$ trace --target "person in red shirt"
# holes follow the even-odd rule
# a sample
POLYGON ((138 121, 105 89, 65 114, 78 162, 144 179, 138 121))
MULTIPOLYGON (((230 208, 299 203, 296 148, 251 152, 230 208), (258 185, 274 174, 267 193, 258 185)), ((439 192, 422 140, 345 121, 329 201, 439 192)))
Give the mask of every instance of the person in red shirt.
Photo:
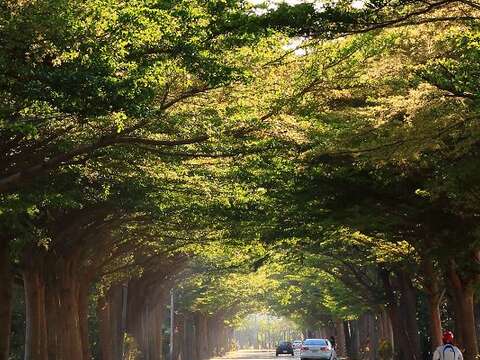
POLYGON ((450 331, 445 331, 443 335, 443 345, 438 347, 435 351, 433 355, 433 360, 463 360, 463 356, 459 348, 453 345, 454 337, 453 333, 450 331))

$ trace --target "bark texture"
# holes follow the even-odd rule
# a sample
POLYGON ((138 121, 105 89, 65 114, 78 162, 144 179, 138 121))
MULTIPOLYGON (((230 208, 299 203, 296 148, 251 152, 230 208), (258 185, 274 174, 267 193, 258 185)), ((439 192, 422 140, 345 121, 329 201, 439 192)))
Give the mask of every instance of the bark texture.
MULTIPOLYGON (((422 263, 422 268, 424 276, 424 282, 423 287, 427 295, 429 322, 429 330, 430 334, 432 351, 434 351, 438 346, 442 345, 442 333, 443 335, 441 320, 440 306, 444 296, 445 291, 442 288, 440 284, 441 275, 436 272, 433 262, 429 254, 425 254, 422 263)), ((428 246, 432 246, 430 241, 428 246)))
POLYGON ((474 293, 475 295, 474 282, 470 279, 463 279, 458 272, 453 261, 449 268, 447 277, 452 295, 453 304, 455 311, 455 316, 456 326, 458 333, 457 339, 459 340, 461 346, 465 348, 464 358, 467 360, 474 360, 478 354, 478 344, 476 328, 474 305, 474 293))
POLYGON ((208 352, 208 324, 207 319, 205 315, 199 312, 198 311, 195 315, 196 341, 198 357, 201 360, 207 359, 209 355, 208 352))
POLYGON ((122 359, 123 353, 123 349, 124 331, 121 317, 123 306, 123 301, 127 301, 123 297, 123 291, 122 286, 117 285, 111 287, 104 298, 99 299, 97 306, 97 314, 99 321, 100 352, 102 360, 111 360, 122 359))
POLYGON ((87 319, 88 309, 88 292, 89 284, 84 276, 80 276, 78 263, 75 256, 69 257, 57 256, 35 247, 26 250, 23 276, 25 292, 26 310, 26 335, 25 358, 35 360, 39 359, 60 360, 84 360, 90 358, 88 339, 88 323, 87 319))
POLYGON ((420 333, 417 318, 417 306, 416 302, 417 294, 410 277, 403 271, 399 271, 397 275, 399 286, 401 292, 400 307, 402 314, 402 322, 403 336, 410 345, 407 351, 409 358, 413 360, 419 360, 422 358, 421 353, 421 347, 419 333, 420 333))
POLYGON ((416 293, 409 277, 404 272, 400 271, 395 276, 387 270, 383 270, 380 272, 386 296, 387 304, 386 308, 390 318, 393 330, 395 358, 399 360, 421 360, 421 352, 418 335, 419 331, 416 315, 416 293))
POLYGON ((0 360, 6 360, 9 358, 10 346, 10 338, 12 314, 12 301, 13 279, 10 261, 9 246, 9 239, 5 237, 6 238, 0 238, 0 310, 0 360))
POLYGON ((339 319, 338 318, 335 322, 336 336, 336 350, 338 355, 343 357, 347 355, 346 352, 346 346, 345 333, 344 324, 343 320, 339 319))

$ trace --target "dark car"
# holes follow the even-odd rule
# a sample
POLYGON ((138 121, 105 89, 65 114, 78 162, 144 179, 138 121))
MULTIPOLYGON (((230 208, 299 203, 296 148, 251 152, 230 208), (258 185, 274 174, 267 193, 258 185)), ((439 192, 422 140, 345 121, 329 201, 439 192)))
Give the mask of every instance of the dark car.
POLYGON ((278 355, 283 354, 294 356, 294 350, 291 342, 283 341, 281 342, 280 342, 276 349, 276 356, 280 356, 278 355))

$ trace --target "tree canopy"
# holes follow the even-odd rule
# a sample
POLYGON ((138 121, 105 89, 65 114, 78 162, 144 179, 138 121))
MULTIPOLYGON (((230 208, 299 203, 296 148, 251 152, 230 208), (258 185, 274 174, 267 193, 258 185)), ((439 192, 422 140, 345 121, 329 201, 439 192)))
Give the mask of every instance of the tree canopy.
POLYGON ((248 1, 224 0, 166 1, 68 0, 4 1, 0 6, 0 279, 4 285, 0 300, 0 360, 9 358, 11 309, 25 303, 21 314, 26 318, 25 359, 87 360, 94 353, 106 360, 130 353, 161 360, 166 305, 171 288, 178 302, 177 314, 184 323, 174 324, 187 345, 181 359, 203 360, 232 346, 230 329, 251 313, 269 313, 290 319, 308 335, 341 337, 340 351, 355 359, 368 341, 373 342, 372 359, 391 347, 397 360, 416 359, 441 343, 441 328, 454 328, 466 359, 474 359, 478 352, 476 308, 480 278, 479 200, 479 27, 480 5, 470 0, 411 1, 381 0, 254 4, 248 1), (20 287, 24 300, 11 296, 20 287))

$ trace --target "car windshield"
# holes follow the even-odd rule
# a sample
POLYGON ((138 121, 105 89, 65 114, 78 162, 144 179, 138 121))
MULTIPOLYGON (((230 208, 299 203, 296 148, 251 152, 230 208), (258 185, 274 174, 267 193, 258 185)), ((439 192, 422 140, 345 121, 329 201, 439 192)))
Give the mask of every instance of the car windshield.
POLYGON ((327 346, 328 344, 328 342, 326 340, 322 339, 308 339, 304 341, 304 345, 316 345, 327 346))
POLYGON ((280 346, 287 346, 291 344, 288 342, 280 342, 280 346))

